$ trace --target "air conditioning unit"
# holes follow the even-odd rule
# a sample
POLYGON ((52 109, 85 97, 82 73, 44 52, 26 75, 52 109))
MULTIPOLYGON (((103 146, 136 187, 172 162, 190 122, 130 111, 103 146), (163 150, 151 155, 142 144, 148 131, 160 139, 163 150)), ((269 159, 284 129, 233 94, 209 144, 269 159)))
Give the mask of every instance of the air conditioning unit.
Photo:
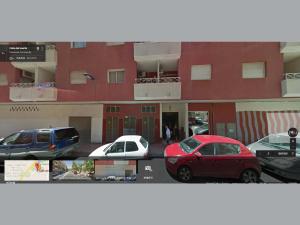
POLYGON ((23 77, 29 79, 33 81, 34 81, 35 77, 35 74, 31 72, 27 71, 24 71, 23 69, 22 76, 23 77))

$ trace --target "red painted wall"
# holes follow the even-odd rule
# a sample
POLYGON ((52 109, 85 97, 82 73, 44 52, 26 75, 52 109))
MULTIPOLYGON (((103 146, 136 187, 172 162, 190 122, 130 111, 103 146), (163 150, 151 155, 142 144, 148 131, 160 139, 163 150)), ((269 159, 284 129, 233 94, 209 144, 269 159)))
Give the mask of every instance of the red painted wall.
POLYGON ((269 42, 246 42, 242 43, 234 42, 235 43, 225 42, 221 43, 215 42, 205 42, 199 43, 193 42, 185 43, 182 43, 182 53, 180 58, 178 71, 182 81, 182 99, 197 99, 201 100, 226 99, 277 98, 281 97, 281 83, 283 71, 283 59, 280 50, 280 44, 269 42), (266 77, 261 79, 242 79, 242 63, 247 62, 257 62, 263 60, 266 64, 266 77), (191 65, 212 64, 212 73, 211 80, 203 81, 191 81, 191 65))
POLYGON ((12 64, 8 62, 0 62, 0 73, 6 74, 7 75, 8 83, 10 83, 6 86, 0 86, 0 102, 9 102, 9 87, 11 83, 14 83, 19 81, 20 75, 21 74, 20 70, 19 70, 12 66, 12 64))
POLYGON ((58 101, 81 101, 104 100, 108 100, 112 101, 117 100, 133 100, 133 85, 137 72, 136 63, 134 62, 133 49, 133 45, 130 43, 125 43, 124 45, 108 46, 103 42, 88 42, 86 48, 70 48, 70 43, 57 43, 58 59, 56 78, 56 82, 58 89, 59 87, 58 101), (79 85, 74 85, 70 84, 70 73, 76 70, 84 70, 91 74, 96 78, 92 81, 88 79, 87 84, 79 85), (107 79, 107 69, 125 69, 125 80, 123 84, 108 84, 107 79))
POLYGON ((155 141, 157 141, 161 138, 159 137, 160 131, 160 125, 159 121, 160 117, 159 113, 160 111, 159 104, 106 104, 108 105, 104 105, 103 114, 103 126, 102 139, 104 144, 106 141, 106 121, 108 116, 117 117, 119 118, 119 136, 123 136, 124 120, 125 116, 132 116, 136 118, 136 134, 141 136, 142 132, 142 118, 145 116, 153 116, 155 121, 155 141), (144 105, 155 105, 155 112, 153 113, 142 113, 142 106, 144 105), (111 113, 112 112, 106 112, 106 108, 109 106, 118 106, 120 107, 120 111, 111 113))
MULTIPOLYGON (((183 42, 181 57, 178 64, 178 72, 181 78, 182 84, 182 99, 187 100, 248 99, 281 98, 281 83, 283 71, 283 60, 280 48, 279 43, 265 42, 231 42, 183 42), (242 62, 255 62, 261 61, 266 62, 266 78, 260 79, 242 79, 242 62), (212 79, 208 81, 191 81, 191 65, 197 64, 212 64, 212 79)), ((57 42, 58 61, 56 75, 56 85, 58 88, 58 101, 134 101, 133 83, 137 75, 137 68, 134 58, 134 54, 133 43, 125 43, 124 45, 108 46, 103 42, 88 42, 86 48, 78 49, 70 48, 70 42, 57 42), (70 85, 70 73, 75 70, 85 70, 97 79, 93 81, 88 80, 86 85, 70 85), (125 82, 122 84, 108 84, 107 79, 107 69, 125 69, 125 82)), ((9 63, 0 63, 0 71, 9 74, 9 82, 16 82, 20 71, 16 69, 9 63)), ((9 88, 0 86, 0 101, 5 102, 9 101, 9 88)))

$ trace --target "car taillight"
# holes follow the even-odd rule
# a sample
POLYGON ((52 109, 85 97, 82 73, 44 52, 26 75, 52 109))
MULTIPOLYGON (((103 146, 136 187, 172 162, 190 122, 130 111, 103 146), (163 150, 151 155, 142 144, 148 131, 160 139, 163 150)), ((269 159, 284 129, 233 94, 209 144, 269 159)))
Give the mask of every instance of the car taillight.
POLYGON ((51 151, 55 151, 56 147, 56 145, 52 144, 53 145, 49 145, 49 150, 51 151))

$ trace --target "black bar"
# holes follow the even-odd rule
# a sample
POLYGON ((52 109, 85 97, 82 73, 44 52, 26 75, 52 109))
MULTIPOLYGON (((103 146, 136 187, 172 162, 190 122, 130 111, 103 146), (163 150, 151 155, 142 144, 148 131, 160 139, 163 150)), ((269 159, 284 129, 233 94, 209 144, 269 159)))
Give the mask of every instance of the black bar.
POLYGON ((279 157, 277 158, 284 157, 296 157, 296 151, 294 150, 269 150, 271 151, 265 150, 257 150, 256 152, 256 156, 259 157, 279 157))

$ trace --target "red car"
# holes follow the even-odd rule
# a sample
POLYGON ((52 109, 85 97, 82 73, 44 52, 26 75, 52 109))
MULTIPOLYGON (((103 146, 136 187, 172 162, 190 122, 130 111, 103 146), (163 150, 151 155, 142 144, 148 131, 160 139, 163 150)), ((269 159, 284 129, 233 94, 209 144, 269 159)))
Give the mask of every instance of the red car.
POLYGON ((205 177, 230 178, 239 179, 245 183, 258 182, 261 173, 261 169, 258 161, 255 155, 248 150, 241 142, 230 138, 213 135, 195 135, 180 142, 167 146, 164 153, 165 157, 166 168, 171 175, 176 177, 183 182, 188 182, 194 177, 205 177))

